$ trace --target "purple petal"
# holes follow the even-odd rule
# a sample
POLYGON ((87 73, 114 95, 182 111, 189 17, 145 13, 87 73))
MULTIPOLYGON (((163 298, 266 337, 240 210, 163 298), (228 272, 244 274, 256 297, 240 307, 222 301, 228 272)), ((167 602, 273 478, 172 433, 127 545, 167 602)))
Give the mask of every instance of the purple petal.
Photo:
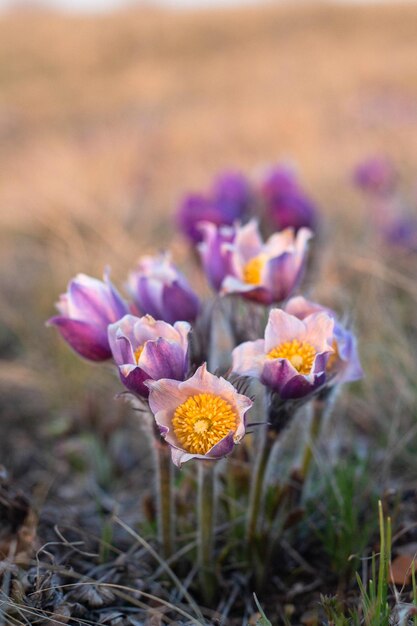
POLYGON ((297 373, 290 363, 283 358, 278 360, 271 360, 266 362, 261 377, 261 382, 274 391, 278 392, 282 399, 297 399, 309 394, 324 383, 326 378, 324 371, 318 374, 306 376, 297 373))
POLYGON ((156 340, 146 342, 145 346, 140 358, 139 363, 148 373, 150 378, 157 380, 164 378, 179 380, 183 380, 185 376, 188 367, 186 355, 183 348, 178 344, 170 342, 163 338, 159 338, 156 340))
POLYGON ((107 337, 107 330, 98 325, 78 320, 74 320, 64 317, 56 316, 48 320, 47 324, 56 326, 61 335, 70 346, 80 355, 88 360, 97 361, 103 361, 108 359, 112 356, 107 337))
POLYGON ((235 443, 234 437, 234 433, 231 432, 216 444, 207 452, 205 456, 209 458, 214 458, 216 459, 221 458, 229 454, 233 450, 235 443))
POLYGON ((273 390, 279 393, 290 380, 298 375, 295 369, 287 359, 267 359, 264 364, 260 379, 263 384, 273 390))
POLYGON ((112 319, 112 312, 109 306, 106 290, 100 281, 94 281, 98 283, 98 287, 94 288, 80 283, 73 279, 70 283, 68 291, 69 295, 69 304, 71 317, 75 317, 81 319, 97 324, 106 325, 116 320, 112 319))
POLYGON ((304 267, 304 263, 292 252, 284 252, 284 253, 268 261, 265 274, 265 283, 271 294, 271 301, 278 303, 286 299, 297 287, 301 280, 304 267))
POLYGON ((109 297, 111 305, 113 319, 110 321, 116 321, 120 319, 129 312, 129 308, 127 303, 121 296, 111 281, 109 277, 109 273, 107 270, 104 275, 104 279, 106 284, 108 288, 109 297))
POLYGON ((148 373, 139 367, 127 368, 119 367, 119 373, 121 381, 127 389, 140 396, 147 398, 149 394, 149 388, 143 383, 151 378, 148 373))
POLYGON ((280 395, 282 399, 296 399, 304 397, 322 386, 326 380, 326 376, 324 372, 316 375, 311 380, 302 375, 298 375, 290 380, 288 382, 281 390, 280 395))
POLYGON ((214 290, 220 290, 223 281, 226 276, 233 273, 232 266, 232 252, 228 244, 232 244, 235 234, 235 229, 228 227, 217 227, 210 223, 202 223, 200 227, 203 237, 203 241, 199 244, 198 249, 205 274, 214 290))
POLYGON ((216 217, 216 212, 207 198, 201 194, 188 194, 183 200, 179 207, 177 214, 177 223, 179 228, 183 233, 187 237, 194 243, 201 241, 202 237, 198 224, 203 221, 214 222, 213 217, 216 217))
POLYGON ((200 309, 200 303, 198 298, 191 289, 183 287, 179 281, 175 281, 170 285, 164 285, 162 295, 162 318, 166 321, 172 324, 177 321, 186 321, 191 322, 195 321, 200 309))
MULTIPOLYGON (((117 322, 108 326, 108 338, 110 347, 114 360, 117 365, 130 364, 136 364, 132 346, 130 341, 123 331, 121 325, 122 319, 121 322, 117 322)), ((125 316, 129 318, 134 316, 125 316)))
POLYGON ((283 229, 291 227, 297 230, 303 227, 315 228, 317 219, 316 215, 317 211, 315 206, 311 200, 298 190, 296 194, 282 194, 271 200, 268 208, 271 219, 279 229, 283 229))
POLYGON ((156 319, 163 319, 162 312, 162 294, 163 286, 162 282, 156 280, 145 276, 139 276, 137 279, 136 287, 136 292, 132 294, 142 312, 150 315, 156 319))
POLYGON ((340 383, 351 382, 362 379, 364 374, 361 364, 357 347, 356 337, 349 331, 344 329, 338 324, 335 329, 335 338, 337 342, 337 346, 340 359, 337 368, 336 381, 340 383))

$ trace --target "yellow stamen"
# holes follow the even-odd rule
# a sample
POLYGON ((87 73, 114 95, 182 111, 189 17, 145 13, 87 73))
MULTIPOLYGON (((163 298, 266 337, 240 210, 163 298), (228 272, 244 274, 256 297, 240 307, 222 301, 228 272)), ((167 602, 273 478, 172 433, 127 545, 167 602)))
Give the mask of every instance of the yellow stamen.
POLYGON ((304 375, 310 373, 316 354, 315 348, 309 342, 302 342, 295 338, 294 340, 285 342, 276 347, 267 354, 270 359, 283 358, 288 359, 299 373, 304 375))
POLYGON ((262 254, 253 258, 244 266, 243 271, 243 279, 245 283, 257 285, 261 284, 262 280, 262 271, 267 259, 266 259, 265 255, 262 254))
POLYGON ((137 364, 138 364, 140 357, 144 349, 144 345, 140 346, 134 351, 134 356, 136 363, 137 364))
POLYGON ((231 404, 221 397, 210 393, 202 393, 190 397, 175 410, 172 422, 174 432, 181 446, 188 452, 199 454, 205 454, 216 444, 231 432, 236 430, 237 422, 237 413, 231 404))

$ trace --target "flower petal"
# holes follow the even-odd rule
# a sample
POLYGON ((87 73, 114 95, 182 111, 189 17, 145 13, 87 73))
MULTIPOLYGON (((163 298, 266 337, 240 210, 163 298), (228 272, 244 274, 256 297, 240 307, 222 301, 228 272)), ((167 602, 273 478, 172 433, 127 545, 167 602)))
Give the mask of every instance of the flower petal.
POLYGON ((248 223, 237 230, 235 239, 234 246, 239 257, 244 263, 246 263, 255 257, 259 255, 262 249, 263 242, 259 232, 258 222, 252 218, 248 223))
POLYGON ((121 381, 127 389, 140 396, 147 398, 149 394, 149 388, 144 383, 150 379, 149 374, 140 367, 132 365, 119 366, 119 372, 121 381))
POLYGON ((266 263, 264 276, 265 276, 264 282, 271 295, 271 301, 277 303, 281 302, 287 298, 297 287, 301 280, 304 267, 303 258, 297 256, 292 252, 287 251, 278 256, 271 259, 266 263))
POLYGON ((233 371, 243 376, 259 377, 262 370, 264 359, 265 361, 265 342, 262 338, 258 340, 245 342, 236 347, 233 351, 232 355, 233 363, 232 367, 233 371))
POLYGON ((304 322, 280 309, 276 308, 271 310, 265 332, 265 352, 268 353, 279 344, 289 341, 291 341, 296 338, 302 340, 306 332, 306 327, 304 322))
POLYGON ((186 374, 188 367, 187 357, 182 346, 177 343, 168 341, 164 338, 160 338, 146 342, 138 364, 148 373, 150 378, 157 380, 163 378, 167 378, 177 380, 183 380, 186 374))
POLYGON ((334 319, 324 312, 313 314, 308 316, 303 320, 306 327, 305 340, 309 342, 315 348, 317 352, 323 352, 328 350, 333 351, 332 346, 334 327, 334 319))
POLYGON ((56 326, 61 335, 70 346, 80 355, 88 360, 97 361, 103 361, 111 358, 111 351, 109 345, 106 331, 101 326, 78 320, 75 320, 60 316, 55 316, 48 320, 47 324, 56 326))
POLYGON ((173 323, 178 320, 192 322, 195 320, 199 312, 200 306, 199 299, 190 288, 182 286, 179 281, 175 281, 170 285, 164 285, 162 293, 162 304, 163 318, 168 322, 173 323))

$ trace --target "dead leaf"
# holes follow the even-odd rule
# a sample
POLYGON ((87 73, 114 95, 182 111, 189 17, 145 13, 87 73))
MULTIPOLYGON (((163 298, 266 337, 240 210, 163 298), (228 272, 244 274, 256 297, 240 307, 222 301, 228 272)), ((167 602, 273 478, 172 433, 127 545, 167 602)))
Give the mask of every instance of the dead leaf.
POLYGON ((392 561, 391 566, 390 578, 392 583, 398 585, 409 585, 411 581, 412 569, 412 564, 415 559, 415 553, 411 554, 400 554, 392 561))

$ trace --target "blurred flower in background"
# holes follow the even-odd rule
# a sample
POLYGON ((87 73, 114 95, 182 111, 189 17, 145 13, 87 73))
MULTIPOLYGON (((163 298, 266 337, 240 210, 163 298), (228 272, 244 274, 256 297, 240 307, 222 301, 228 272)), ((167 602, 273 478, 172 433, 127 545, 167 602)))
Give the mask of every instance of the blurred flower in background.
POLYGON ((238 172, 224 172, 215 179, 208 193, 191 193, 185 196, 181 202, 177 211, 176 218, 179 229, 192 243, 199 243, 203 238, 200 225, 203 221, 217 225, 232 225, 235 221, 243 218, 249 207, 251 200, 251 190, 248 180, 238 172))
POLYGON ((301 186, 294 170, 288 166, 284 165, 279 165, 269 169, 260 185, 260 193, 265 205, 266 217, 273 225, 278 230, 291 227, 297 230, 303 227, 307 227, 313 230, 317 228, 317 210, 315 204, 307 195, 301 186))
POLYGON ((387 157, 373 157, 365 160, 354 169, 353 176, 354 183, 365 195, 367 201, 368 217, 372 227, 383 242, 395 248, 407 251, 417 251, 417 219, 412 213, 412 204, 403 192, 400 186, 400 180, 397 170, 392 162, 387 157))
MULTIPOLYGON (((280 302, 290 296, 301 281, 307 254, 307 245, 312 236, 311 230, 304 228, 300 229, 297 234, 290 228, 274 234, 264 243, 261 237, 256 220, 251 220, 248 224, 237 229, 233 242, 229 244, 231 253, 230 261, 232 274, 225 277, 222 283, 222 294, 239 294, 244 297, 267 305, 280 302)), ((211 262, 216 262, 215 256, 211 262)))
POLYGON ((358 164, 353 173, 353 179, 355 183, 360 189, 369 194, 381 196, 393 193, 398 183, 398 175, 393 163, 387 157, 381 156, 375 156, 369 158, 358 164))

